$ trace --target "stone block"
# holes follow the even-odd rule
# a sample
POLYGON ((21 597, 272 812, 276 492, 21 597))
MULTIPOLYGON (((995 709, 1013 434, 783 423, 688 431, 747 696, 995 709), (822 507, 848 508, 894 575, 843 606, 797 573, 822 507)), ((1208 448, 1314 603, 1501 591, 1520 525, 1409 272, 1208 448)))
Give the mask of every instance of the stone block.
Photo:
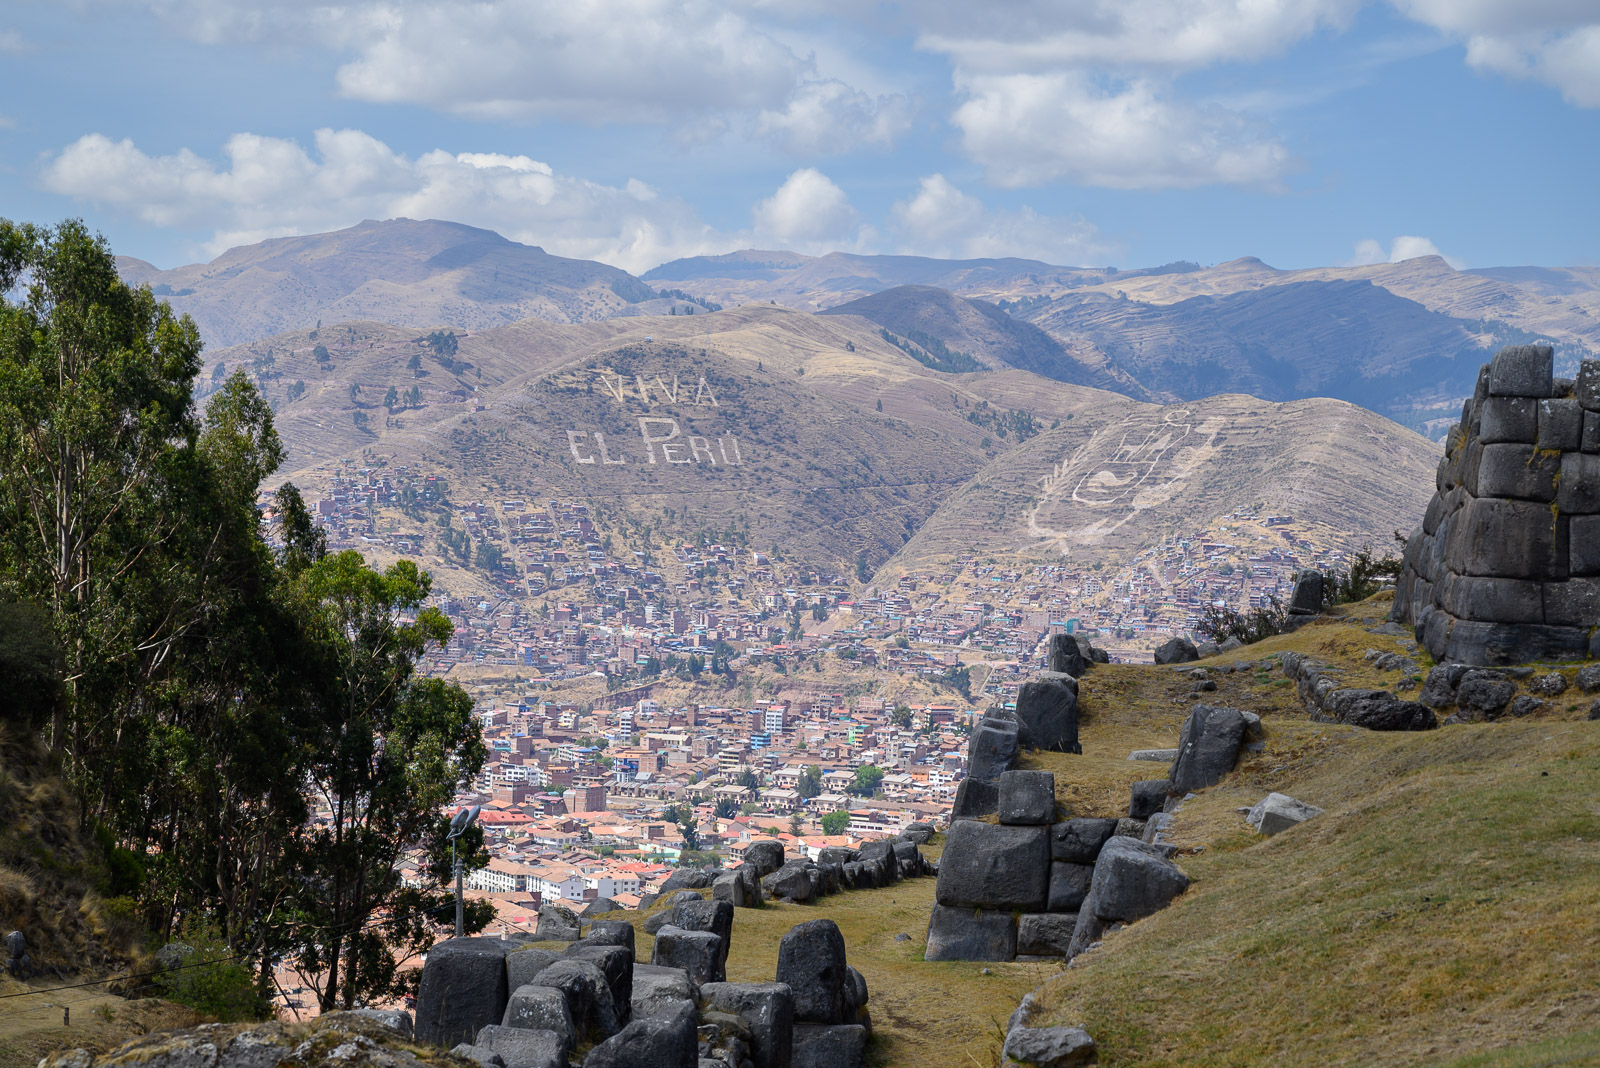
POLYGON ((1321 612, 1324 598, 1324 578, 1320 572, 1307 571, 1298 575, 1291 592, 1288 609, 1291 614, 1314 615, 1321 612))
POLYGON ((1170 781, 1165 779, 1135 781, 1131 786, 1129 816, 1134 819, 1146 819, 1163 808, 1171 787, 1170 781))
POLYGON ((1078 911, 1088 891, 1093 872, 1093 864, 1053 862, 1050 867, 1050 875, 1046 908, 1050 913, 1074 913, 1078 911))
POLYGON ((1013 766, 1018 752, 1019 732, 1015 727, 992 721, 986 718, 973 733, 968 748, 968 777, 992 781, 998 780, 999 776, 1013 766))
POLYGON ((931 911, 925 954, 925 960, 1009 961, 1015 958, 1017 950, 1017 924, 1009 910, 981 910, 935 904, 931 911))
POLYGON ((1158 666, 1191 662, 1199 659, 1199 655, 1194 643, 1183 637, 1173 637, 1156 648, 1154 652, 1154 661, 1158 666))
POLYGON ((1573 578, 1563 582, 1545 584, 1543 588, 1545 623, 1558 626, 1591 627, 1600 625, 1600 578, 1573 578))
POLYGON ((1580 447, 1584 414, 1575 398, 1554 398, 1539 401, 1538 428, 1536 446, 1542 450, 1575 450, 1580 447))
POLYGON ((1232 770, 1237 760, 1246 725, 1242 715, 1237 709, 1195 704, 1186 720, 1180 734, 1179 753, 1172 765, 1169 777, 1172 791, 1181 794, 1211 786, 1232 770))
POLYGON ((564 994, 556 988, 530 983, 517 988, 510 996, 501 1023, 503 1027, 552 1032, 561 1037, 568 1052, 576 1047, 577 1031, 564 994))
POLYGON ((936 832, 933 824, 918 821, 910 824, 900 833, 902 837, 918 845, 928 844, 936 832))
POLYGON ((631 1022, 616 1035, 595 1046, 584 1058, 583 1068, 697 1068, 699 1063, 698 1020, 694 1006, 684 1002, 673 1015, 647 1018, 631 1022))
POLYGON ((582 942, 597 945, 613 945, 625 947, 631 955, 635 952, 636 940, 636 930, 630 922, 619 920, 604 920, 592 923, 582 942))
POLYGON ((635 1017, 660 1015, 674 1011, 677 1003, 695 1000, 698 988, 691 981, 686 970, 637 963, 633 970, 632 991, 630 1005, 631 1015, 635 1017))
POLYGON ((868 1031, 866 1027, 856 1024, 843 1024, 827 1025, 797 1023, 794 1032, 792 1068, 865 1068, 868 1031))
POLYGON ((1547 398, 1553 394, 1553 348, 1545 345, 1506 346, 1492 358, 1489 365, 1488 392, 1489 396, 1507 396, 1547 398))
POLYGON ((1337 721, 1375 731, 1413 731, 1434 729, 1437 725, 1437 719, 1432 710, 1420 702, 1402 701, 1389 691, 1349 688, 1335 690, 1325 711, 1337 721))
POLYGON ((734 983, 722 982, 701 987, 699 994, 699 1006, 702 1012, 726 1013, 741 1019, 750 1033, 750 1058, 755 1068, 791 1068, 794 1025, 792 996, 788 987, 780 983, 734 983))
POLYGON ((432 946, 424 963, 417 998, 415 1032, 418 1040, 448 1047, 461 1043, 471 1043, 481 1028, 501 1023, 509 997, 506 960, 508 952, 515 944, 494 938, 470 937, 443 941, 432 946))
MULTIPOLYGON (((595 965, 605 977, 619 1020, 625 1018, 631 1001, 632 973, 635 961, 633 951, 626 946, 580 942, 568 949, 565 955, 567 959, 586 961, 595 965)), ((542 981, 536 977, 535 982, 542 981)))
POLYGON ((1440 602, 1446 610, 1458 618, 1510 623, 1544 623, 1543 583, 1531 580, 1448 575, 1440 590, 1440 602))
POLYGON ((1030 1065, 1036 1068, 1067 1068, 1094 1063, 1096 1058, 1096 1047, 1093 1039, 1082 1027, 1053 1027, 1035 1028, 1016 1026, 1008 1032, 1001 1052, 1006 1065, 1030 1065))
POLYGON ((1094 863, 1104 843, 1114 834, 1117 820, 1105 818, 1077 818, 1054 824, 1051 829, 1051 856, 1054 861, 1090 865, 1094 863))
POLYGON ((1478 470, 1478 487, 1476 495, 1482 498, 1504 498, 1548 503, 1556 498, 1562 459, 1557 455, 1538 451, 1533 445, 1494 444, 1484 446, 1478 470))
POLYGON ((793 1014, 796 1022, 834 1024, 850 1022, 853 1015, 847 994, 848 977, 844 939, 836 923, 828 918, 798 923, 781 938, 775 980, 790 987, 793 1000, 793 1014))
POLYGON ((542 970, 555 962, 564 958, 562 954, 547 949, 534 947, 518 948, 514 943, 505 960, 505 967, 507 975, 508 990, 514 990, 533 981, 542 970))
POLYGON ((1559 511, 1565 515, 1600 514, 1600 455, 1577 452, 1568 452, 1561 457, 1559 490, 1556 499, 1559 511))
POLYGON ((1072 675, 1045 671, 1035 679, 1022 684, 1018 691, 1016 713, 1019 726, 1017 738, 1019 744, 1045 750, 1076 753, 1081 751, 1078 740, 1077 681, 1072 675))
POLYGON ((999 791, 996 783, 968 776, 962 780, 958 787, 955 801, 952 810, 952 820, 975 819, 998 813, 999 791))
POLYGON ((1600 412, 1600 360, 1584 359, 1580 364, 1579 371, 1575 381, 1575 395, 1580 405, 1586 410, 1600 412))
POLYGON ((1600 516, 1577 516, 1570 519, 1570 537, 1569 562, 1570 574, 1574 576, 1589 576, 1600 575, 1600 516))
POLYGON ((1132 922, 1158 911, 1187 888, 1189 880, 1163 853, 1161 849, 1130 838, 1114 837, 1103 849, 1096 864, 1089 894, 1080 910, 1069 950, 1069 956, 1076 955, 1101 936, 1106 925, 1115 922, 1132 922))
POLYGON ((489 1050, 499 1055, 506 1068, 568 1068, 568 1048, 564 1036, 545 1030, 533 1030, 495 1025, 490 1025, 481 1029, 473 1043, 476 1048, 489 1050))
POLYGON ((1076 915, 1071 913, 1025 913, 1018 917, 1017 926, 1016 949, 1018 956, 1064 956, 1070 946, 1071 936, 1076 924, 1076 915))
POLYGON ((719 982, 726 950, 724 939, 709 931, 690 931, 668 924, 660 929, 655 937, 651 963, 658 966, 684 969, 696 985, 719 982))
POLYGON ((711 932, 723 942, 717 973, 711 981, 722 981, 725 977, 723 972, 732 935, 734 914, 733 906, 726 900, 701 900, 682 902, 674 908, 673 925, 685 930, 711 932))
POLYGON ((1324 814, 1322 809, 1281 793, 1274 792, 1252 807, 1246 821, 1264 835, 1271 836, 1298 824, 1324 814))
MULTIPOLYGON (((618 1006, 606 975, 595 962, 579 959, 563 959, 542 970, 536 978, 535 984, 559 989, 564 995, 580 1043, 603 1041, 619 1031, 628 1005, 618 1006)), ((631 988, 631 968, 629 982, 631 988)))
POLYGON ((779 869, 785 862, 785 852, 782 843, 774 841, 760 841, 751 844, 745 851, 744 862, 754 867, 757 875, 763 877, 779 869))
POLYGON ((1007 825, 1041 826, 1051 824, 1055 816, 1054 775, 1048 771, 1014 770, 1003 774, 999 781, 998 817, 1001 823, 1007 825))
POLYGON ((1049 671, 1055 673, 1063 673, 1076 678, 1082 676, 1087 667, 1088 659, 1075 636, 1070 634, 1055 634, 1049 638, 1047 661, 1049 671))
POLYGON ((740 908, 747 907, 746 894, 746 882, 737 873, 731 873, 718 877, 713 884, 713 900, 726 902, 732 906, 740 908))
POLYGON ((1531 398, 1517 397, 1494 397, 1486 400, 1481 411, 1481 424, 1478 439, 1485 444, 1508 442, 1532 445, 1537 439, 1538 429, 1539 401, 1531 398))
POLYGON ((949 829, 936 883, 936 899, 942 904, 955 906, 1043 911, 1047 897, 1049 870, 1049 829, 1045 827, 1004 826, 964 820, 955 822, 949 829))
POLYGON ((1585 411, 1583 419, 1583 428, 1580 440, 1580 448, 1582 452, 1590 454, 1600 453, 1600 412, 1593 412, 1585 411))
POLYGON ((1469 501, 1452 521, 1445 557, 1450 569, 1462 575, 1549 580, 1567 577, 1569 519, 1559 516, 1553 518, 1547 505, 1530 502, 1479 498, 1469 501))

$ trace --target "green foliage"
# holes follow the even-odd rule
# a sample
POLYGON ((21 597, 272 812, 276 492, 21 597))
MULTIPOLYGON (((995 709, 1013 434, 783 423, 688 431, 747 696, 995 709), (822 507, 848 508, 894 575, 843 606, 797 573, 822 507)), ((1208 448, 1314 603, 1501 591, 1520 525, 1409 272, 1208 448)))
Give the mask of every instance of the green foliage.
POLYGON ((882 769, 874 765, 863 765, 857 768, 853 779, 847 788, 848 792, 865 797, 871 797, 877 790, 884 776, 882 769))
POLYGON ((818 796, 822 793, 822 773, 819 765, 807 765, 803 771, 798 781, 797 792, 802 799, 809 799, 818 796))
POLYGON ((453 331, 435 331, 423 337, 422 342, 432 354, 438 357, 453 357, 458 352, 458 340, 453 331))
POLYGON ((914 328, 905 330, 903 337, 880 328, 880 337, 926 366, 937 371, 952 373, 964 373, 984 370, 984 366, 966 352, 950 349, 944 341, 925 332, 914 328))
POLYGON ((1242 612, 1230 605, 1209 604, 1203 609, 1201 618, 1195 629, 1197 633, 1218 643, 1234 637, 1245 644, 1251 644, 1284 632, 1287 627, 1287 609, 1274 596, 1261 606, 1242 612))
POLYGON ((1402 565, 1398 556, 1375 557, 1371 545, 1366 545, 1356 552, 1348 571, 1331 571, 1324 574, 1323 598, 1326 606, 1358 602, 1367 599, 1399 577, 1402 565))
POLYGON ((831 836, 836 836, 844 833, 848 827, 850 815, 847 811, 837 811, 822 815, 820 822, 824 835, 831 836))
POLYGON ((271 1019, 273 1012, 270 1001, 263 997, 255 977, 247 965, 237 960, 228 943, 214 926, 193 922, 180 928, 174 941, 190 947, 193 952, 182 957, 179 965, 158 977, 155 982, 165 999, 188 1007, 218 1022, 271 1019))

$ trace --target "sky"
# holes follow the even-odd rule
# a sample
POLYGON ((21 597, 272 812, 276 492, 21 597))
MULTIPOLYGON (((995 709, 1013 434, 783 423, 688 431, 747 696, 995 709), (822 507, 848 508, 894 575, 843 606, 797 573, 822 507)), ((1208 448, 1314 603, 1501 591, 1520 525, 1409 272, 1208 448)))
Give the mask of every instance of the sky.
POLYGON ((638 273, 677 257, 754 247, 963 257, 1022 256, 1064 265, 1135 267, 1256 256, 1280 268, 1373 262, 1437 253, 1459 267, 1600 263, 1600 0, 720 0, 5 0, 0 6, 0 217, 46 223, 81 216, 121 253, 171 268, 269 237, 334 230, 371 218, 440 218, 482 226, 561 255, 598 259, 638 273))

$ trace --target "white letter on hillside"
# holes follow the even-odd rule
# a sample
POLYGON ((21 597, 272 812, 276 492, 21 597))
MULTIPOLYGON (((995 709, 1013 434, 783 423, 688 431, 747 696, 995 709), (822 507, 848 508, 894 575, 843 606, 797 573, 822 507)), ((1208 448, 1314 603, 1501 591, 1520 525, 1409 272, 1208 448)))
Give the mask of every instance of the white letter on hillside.
POLYGON ((639 421, 641 436, 646 446, 648 455, 648 461, 651 465, 656 463, 655 444, 677 438, 680 432, 677 420, 668 418, 641 417, 639 421), (660 436, 653 436, 649 430, 650 423, 665 424, 669 425, 671 429, 670 433, 660 436))

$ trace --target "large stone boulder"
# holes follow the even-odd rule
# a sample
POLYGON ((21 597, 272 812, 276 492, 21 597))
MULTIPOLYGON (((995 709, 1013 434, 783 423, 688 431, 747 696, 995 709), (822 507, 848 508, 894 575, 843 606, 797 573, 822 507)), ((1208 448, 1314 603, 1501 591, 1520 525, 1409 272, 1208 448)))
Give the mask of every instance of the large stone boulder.
POLYGON ((1075 818, 1051 825, 1051 856, 1054 861, 1091 865, 1095 862, 1103 845, 1115 832, 1118 820, 1106 818, 1075 818))
POLYGON ((635 954, 636 938, 635 926, 627 921, 610 920, 593 922, 582 941, 591 944, 624 946, 631 954, 635 954))
POLYGON ((678 1003, 695 1001, 697 988, 685 970, 644 964, 635 964, 633 971, 631 1011, 633 1017, 665 1015, 674 1012, 678 1003))
POLYGON ((584 1059, 583 1068, 697 1068, 699 1061, 696 1010, 688 1003, 683 1003, 670 1014, 633 1020, 617 1034, 594 1047, 584 1059))
POLYGON ((418 1040, 448 1047, 471 1042, 482 1027, 500 1024, 508 1002, 507 955, 514 944, 491 938, 473 937, 447 940, 434 945, 425 957, 417 998, 415 1029, 418 1040))
POLYGON ((536 937, 541 940, 577 941, 581 936, 581 920, 575 912, 567 907, 553 904, 541 905, 538 914, 536 937))
POLYGON ((1181 730, 1178 755, 1172 764, 1169 777, 1172 792, 1182 794, 1214 785, 1234 768, 1246 730, 1246 720, 1238 709, 1198 704, 1192 708, 1181 730))
POLYGON ((1320 613, 1324 602, 1325 586, 1324 575, 1315 571, 1306 571, 1298 576, 1292 590, 1288 606, 1288 610, 1291 615, 1315 615, 1320 613))
POLYGON ((977 819, 997 813, 999 800, 998 786, 995 782, 969 776, 962 780, 958 787, 951 815, 952 821, 966 819, 977 819))
POLYGON ((1154 652, 1154 662, 1158 665, 1167 665, 1191 662, 1199 659, 1199 655, 1194 643, 1183 637, 1173 637, 1156 648, 1154 652))
POLYGON ((1081 1028, 1065 1027, 1034 1028, 1020 1026, 1010 1029, 1003 1046, 1002 1053, 1008 1064, 1027 1065, 1037 1068, 1067 1068, 1092 1063, 1095 1058, 1095 1043, 1091 1036, 1081 1028))
POLYGON ((1050 860, 1049 831, 1046 827, 1003 826, 965 820, 954 823, 948 833, 936 885, 936 897, 941 905, 1043 912, 1047 896, 1050 860))
POLYGON ((1001 775, 999 781, 998 817, 1002 824, 1033 826, 1051 824, 1055 815, 1055 777, 1048 771, 1012 770, 1001 775))
POLYGON ((1163 809, 1171 787, 1170 779, 1136 781, 1131 785, 1129 817, 1138 820, 1145 820, 1163 809))
POLYGON ((1018 917, 1016 937, 1016 951, 1019 956, 1064 956, 1069 948, 1077 917, 1071 913, 1029 913, 1018 917))
POLYGON ((782 843, 774 841, 758 841, 747 847, 744 858, 745 864, 753 867, 758 877, 764 877, 782 867, 785 862, 785 851, 782 843))
POLYGON ((564 992, 553 987, 530 983, 517 988, 511 994, 500 1025, 507 1028, 551 1032, 561 1037, 568 1052, 576 1047, 578 1035, 564 992))
POLYGON ((1019 733, 1016 721, 986 716, 979 724, 969 740, 967 777, 993 782, 1012 767, 1018 754, 1019 733))
POLYGON ((564 958, 562 954, 551 950, 538 947, 522 947, 512 944, 511 949, 505 959, 508 992, 532 982, 543 969, 564 958))
POLYGON ((1435 729, 1438 724, 1434 712, 1421 702, 1401 700, 1388 691, 1350 688, 1342 688, 1332 691, 1324 710, 1338 722, 1377 731, 1414 731, 1435 729))
POLYGON ((865 1068, 865 1055, 868 1036, 867 1028, 854 1024, 821 1025, 797 1023, 794 1032, 792 1068, 865 1068))
POLYGON ((723 983, 703 985, 699 993, 699 1006, 702 1013, 717 1012, 739 1017, 747 1027, 750 1035, 750 1058, 755 1068, 791 1068, 794 1031, 793 1002, 789 988, 783 983, 723 983))
POLYGON ((846 949, 842 934, 834 921, 826 918, 799 923, 783 936, 779 945, 776 981, 790 986, 793 1000, 793 1013, 795 1021, 822 1024, 853 1023, 849 1000, 846 949))
POLYGON ((595 965, 605 977, 619 1020, 625 1018, 631 1000, 632 972, 635 962, 632 950, 624 946, 580 942, 569 948, 566 954, 567 959, 584 960, 595 965))
POLYGON ((696 985, 718 982, 726 952, 724 940, 711 931, 689 931, 670 924, 661 928, 655 936, 651 963, 658 966, 684 969, 696 985))
POLYGON ((1017 924, 1012 912, 944 906, 936 903, 931 911, 925 954, 926 961, 964 960, 969 961, 1008 961, 1015 958, 1017 950, 1017 924))
POLYGON ((918 845, 928 844, 936 832, 932 824, 924 822, 914 822, 906 826, 900 836, 918 845))
POLYGON ((701 869, 693 868, 679 868, 664 883, 660 891, 663 896, 674 891, 703 889, 711 885, 713 878, 709 873, 701 869))
POLYGON ((1043 672, 1036 679, 1021 684, 1016 701, 1017 735, 1019 743, 1033 748, 1073 753, 1081 752, 1078 737, 1078 688, 1076 679, 1071 675, 1058 672, 1043 672))
POLYGON ((1066 674, 1076 678, 1083 675, 1091 661, 1074 635, 1066 634, 1057 634, 1050 637, 1047 657, 1048 671, 1055 673, 1066 674))
POLYGON ((807 861, 791 861, 762 879, 761 887, 765 896, 789 901, 795 903, 806 903, 813 899, 817 886, 811 875, 811 866, 807 861))
POLYGON ((722 981, 725 977, 725 965, 732 937, 734 913, 733 907, 729 902, 718 900, 698 900, 678 904, 674 910, 673 925, 685 930, 709 932, 717 936, 721 943, 715 973, 708 981, 722 981))
POLYGON ((1247 816, 1247 823, 1256 828, 1259 833, 1270 836, 1323 814, 1322 809, 1281 793, 1273 792, 1253 807, 1247 816))
POLYGON ((546 1030, 536 1030, 490 1025, 480 1030, 473 1043, 478 1049, 487 1049, 499 1055, 506 1068, 568 1068, 568 1049, 564 1037, 546 1030))
POLYGON ((1050 867, 1050 875, 1046 908, 1050 913, 1077 913, 1088 893, 1094 870, 1093 865, 1062 862, 1053 862, 1050 867))
POLYGON ((622 1015, 615 1002, 611 987, 604 972, 593 962, 579 959, 563 959, 545 968, 536 976, 535 984, 556 988, 564 994, 580 1043, 584 1041, 600 1041, 613 1035, 621 1029, 622 1015))
POLYGON ((1080 909, 1068 956, 1076 955, 1098 940, 1107 925, 1116 922, 1133 922, 1162 909, 1187 888, 1189 880, 1158 848, 1128 837, 1115 836, 1104 845, 1096 863, 1089 893, 1080 909))

